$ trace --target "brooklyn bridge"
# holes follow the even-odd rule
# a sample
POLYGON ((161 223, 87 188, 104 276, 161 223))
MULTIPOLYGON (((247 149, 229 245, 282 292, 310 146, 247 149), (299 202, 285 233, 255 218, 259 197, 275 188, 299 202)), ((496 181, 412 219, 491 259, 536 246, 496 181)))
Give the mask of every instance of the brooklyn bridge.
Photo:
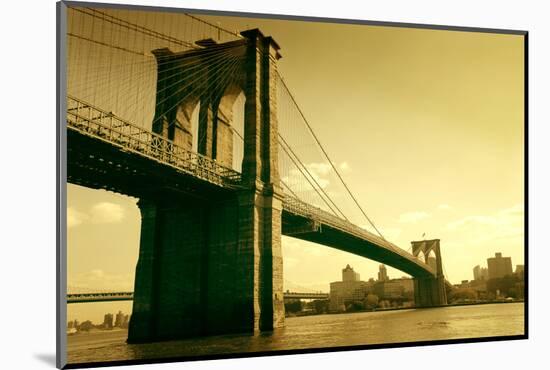
POLYGON ((131 18, 116 10, 69 7, 67 11, 67 97, 61 110, 66 112, 67 182, 94 189, 103 189, 137 198, 141 216, 141 232, 133 293, 121 293, 120 299, 133 299, 133 309, 128 336, 131 343, 205 335, 269 331, 284 326, 283 258, 281 250, 281 235, 304 240, 358 255, 393 267, 414 277, 415 307, 441 306, 448 302, 439 239, 412 242, 409 250, 403 249, 385 238, 347 185, 343 176, 314 132, 315 122, 309 122, 278 68, 284 46, 258 29, 229 31, 189 14, 180 14, 180 22, 165 26, 163 33, 140 17, 131 18), (329 191, 311 169, 311 163, 324 163, 339 186, 339 194, 329 191), (429 254, 436 254, 436 268, 427 264, 429 254), (349 214, 360 214, 362 219, 354 218, 349 214))

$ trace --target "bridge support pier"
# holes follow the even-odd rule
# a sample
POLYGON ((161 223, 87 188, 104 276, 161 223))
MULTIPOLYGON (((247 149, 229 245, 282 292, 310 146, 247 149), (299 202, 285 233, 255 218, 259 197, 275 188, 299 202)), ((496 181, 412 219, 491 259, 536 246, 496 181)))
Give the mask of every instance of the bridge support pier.
POLYGON ((244 153, 242 168, 242 190, 227 191, 213 199, 177 198, 170 192, 141 199, 138 203, 142 217, 139 260, 136 269, 133 310, 128 337, 128 343, 148 342, 205 335, 236 333, 254 334, 260 331, 269 331, 284 325, 283 273, 281 243, 282 192, 278 170, 278 135, 276 109, 276 62, 279 57, 277 44, 269 37, 264 37, 258 29, 241 33, 248 40, 244 72, 246 76, 241 87, 245 94, 244 153))
POLYGON ((439 277, 417 278, 414 279, 415 307, 429 307, 445 305, 447 304, 447 300, 444 275, 439 277))
POLYGON ((139 259, 136 269, 133 311, 129 331, 128 342, 135 343, 228 333, 253 333, 263 330, 271 330, 284 324, 283 282, 280 234, 269 230, 280 228, 282 202, 277 197, 247 192, 242 194, 217 201, 176 204, 161 200, 140 200, 138 204, 142 215, 139 259))
POLYGON ((431 240, 415 241, 411 242, 412 246, 413 254, 416 258, 422 251, 426 264, 429 264, 429 257, 431 252, 434 252, 435 256, 435 276, 417 277, 414 280, 415 306, 418 307, 428 307, 446 305, 447 303, 447 296, 440 247, 440 240, 438 239, 431 240))

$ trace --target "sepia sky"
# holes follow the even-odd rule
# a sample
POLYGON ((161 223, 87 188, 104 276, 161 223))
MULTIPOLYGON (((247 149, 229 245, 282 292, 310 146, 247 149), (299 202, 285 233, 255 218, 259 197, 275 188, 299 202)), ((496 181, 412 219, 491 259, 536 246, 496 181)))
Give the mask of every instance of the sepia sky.
MULTIPOLYGON (((281 47, 280 71, 323 145, 336 163, 347 164, 343 176, 356 197, 387 239, 408 250, 412 239, 440 238, 446 276, 453 284, 472 277, 472 268, 478 264, 486 267, 486 259, 498 252, 511 257, 513 265, 523 264, 524 169, 523 36, 479 33, 221 17, 200 16, 229 30, 260 28, 264 34, 273 36, 281 47)), ((69 287, 132 290, 139 245, 140 217, 136 199, 108 192, 87 189, 68 184, 68 271, 69 287)), ((284 237, 283 242, 285 289, 303 288, 328 291, 328 283, 341 279, 341 269, 350 263, 363 280, 376 276, 378 263, 326 247, 284 237)), ((101 310, 85 304, 69 307, 69 318, 100 320, 107 307, 130 309, 131 303, 101 304, 101 310)), ((389 277, 401 277, 403 273, 388 267, 389 277)))

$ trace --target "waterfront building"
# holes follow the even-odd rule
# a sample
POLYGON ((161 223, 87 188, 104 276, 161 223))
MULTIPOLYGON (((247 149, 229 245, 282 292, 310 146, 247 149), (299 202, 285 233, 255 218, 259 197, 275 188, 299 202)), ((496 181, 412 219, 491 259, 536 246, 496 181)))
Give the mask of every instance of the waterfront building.
POLYGON ((480 266, 481 265, 478 265, 473 268, 474 281, 475 280, 487 280, 488 278, 488 269, 480 266))
POLYGON ((500 278, 508 275, 512 275, 512 266, 511 257, 502 257, 502 253, 496 252, 495 257, 487 258, 488 272, 488 279, 500 278))
POLYGON ((518 264, 517 266, 516 264, 515 275, 522 277, 524 274, 524 265, 522 264, 518 264))
POLYGON ((483 299, 486 297, 487 293, 487 279, 481 279, 477 280, 474 280, 469 283, 468 288, 475 290, 479 299, 483 299))
POLYGON ((342 271, 342 281, 346 282, 347 281, 358 281, 360 280, 360 276, 359 273, 355 272, 352 267, 348 264, 347 265, 342 271))
POLYGON ((124 321, 124 314, 119 310, 120 311, 116 314, 114 326, 117 327, 123 327, 124 321))
POLYGON ((105 329, 109 329, 113 328, 113 314, 108 313, 104 315, 104 319, 103 326, 105 329))
POLYGON ((410 278, 401 278, 397 279, 393 279, 385 281, 379 281, 375 286, 374 293, 381 299, 401 299, 412 298, 414 295, 414 281, 410 278))
POLYGON ((409 299, 412 300, 414 296, 414 283, 413 279, 405 277, 390 280, 387 273, 385 265, 379 265, 378 280, 371 279, 367 282, 359 280, 359 274, 352 270, 354 269, 348 265, 342 270, 342 281, 330 282, 329 311, 333 312, 340 311, 345 311, 348 306, 355 302, 363 302, 369 294, 373 294, 377 295, 379 299, 404 301, 409 299))
POLYGON ((372 283, 365 282, 360 280, 360 275, 353 270, 354 269, 348 265, 342 270, 342 281, 331 282, 330 285, 329 308, 330 311, 344 311, 347 304, 356 301, 363 301, 369 292, 369 287, 372 288, 372 283))

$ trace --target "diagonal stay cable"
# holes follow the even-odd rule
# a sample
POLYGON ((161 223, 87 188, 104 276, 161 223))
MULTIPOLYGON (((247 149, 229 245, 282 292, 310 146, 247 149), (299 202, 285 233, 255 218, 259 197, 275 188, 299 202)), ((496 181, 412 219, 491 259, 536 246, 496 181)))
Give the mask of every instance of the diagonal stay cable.
MULTIPOLYGON (((230 77, 238 66, 241 58, 234 58, 234 59, 226 61, 227 65, 229 65, 225 69, 230 77)), ((203 82, 198 85, 202 88, 205 86, 210 86, 210 83, 215 81, 222 82, 225 80, 219 77, 224 75, 219 74, 211 81, 204 79, 203 82)), ((157 104, 161 104, 175 96, 183 92, 183 88, 180 88, 172 94, 160 100, 157 104)), ((177 100, 175 104, 167 108, 166 111, 167 112, 175 108, 191 94, 191 92, 177 100)), ((155 119, 153 120, 152 125, 159 120, 162 119, 162 115, 160 115, 155 119)), ((225 81, 227 79, 226 75, 225 81)))
POLYGON ((300 199, 298 195, 294 192, 284 180, 280 179, 280 181, 283 185, 292 195, 294 197, 297 199, 300 199))
POLYGON ((326 151, 315 134, 306 118, 289 89, 281 75, 277 71, 279 78, 296 107, 303 119, 310 132, 317 143, 333 169, 340 180, 344 186, 348 193, 363 215, 380 236, 383 240, 387 241, 382 234, 378 229, 373 222, 368 216, 350 190, 348 186, 342 177, 326 151))
MULTIPOLYGON (((337 212, 327 202, 322 196, 306 175, 304 174, 302 170, 298 164, 282 144, 281 147, 297 168, 300 172, 306 179, 313 189, 331 210, 337 216, 337 212)), ((290 187, 282 178, 280 181, 289 191, 295 198, 300 199, 300 198, 290 187)), ((231 130, 244 142, 243 136, 232 126, 230 126, 231 130)), ((338 209, 340 213, 342 212, 338 209)))
POLYGON ((117 17, 95 9, 87 7, 82 9, 80 8, 71 8, 74 10, 93 17, 97 18, 103 22, 107 22, 126 28, 131 31, 142 33, 146 36, 155 38, 172 43, 185 47, 194 48, 198 48, 194 44, 188 41, 181 40, 154 30, 148 28, 125 20, 117 17), (100 14, 101 16, 96 15, 100 14))
MULTIPOLYGON (((291 147, 282 136, 279 132, 279 137, 296 159, 301 166, 312 179, 319 189, 338 211, 345 220, 349 221, 343 212, 339 208, 326 193, 322 187, 319 184, 315 178, 296 154, 291 147)), ((300 167, 289 154, 283 145, 280 145, 283 149, 298 168, 304 177, 311 183, 305 175, 301 170, 300 167)), ((312 185, 312 186, 329 207, 336 214, 332 208, 320 194, 318 190, 312 185)))

